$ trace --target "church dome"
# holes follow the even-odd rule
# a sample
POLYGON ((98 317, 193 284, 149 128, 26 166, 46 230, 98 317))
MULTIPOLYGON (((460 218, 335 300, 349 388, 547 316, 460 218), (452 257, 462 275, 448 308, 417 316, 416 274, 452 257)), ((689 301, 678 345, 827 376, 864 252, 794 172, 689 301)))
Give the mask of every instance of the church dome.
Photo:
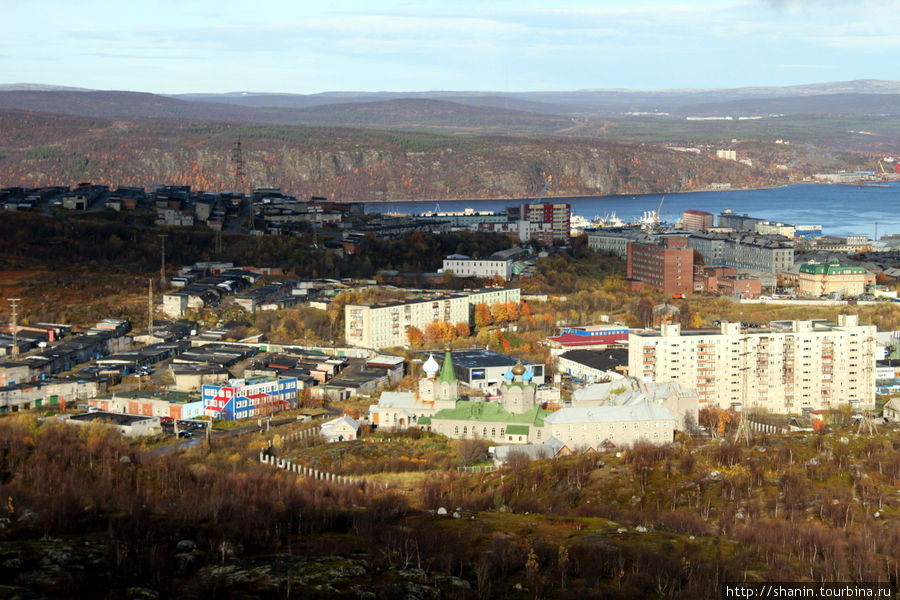
POLYGON ((529 382, 533 379, 534 375, 533 369, 529 368, 524 372, 522 376, 522 380, 525 382, 529 382))
POLYGON ((514 375, 520 377, 525 373, 525 368, 522 364, 520 359, 516 364, 511 370, 514 375))
POLYGON ((440 366, 433 357, 430 353, 427 361, 423 365, 423 369, 425 373, 428 378, 434 379, 436 375, 440 369, 440 366))

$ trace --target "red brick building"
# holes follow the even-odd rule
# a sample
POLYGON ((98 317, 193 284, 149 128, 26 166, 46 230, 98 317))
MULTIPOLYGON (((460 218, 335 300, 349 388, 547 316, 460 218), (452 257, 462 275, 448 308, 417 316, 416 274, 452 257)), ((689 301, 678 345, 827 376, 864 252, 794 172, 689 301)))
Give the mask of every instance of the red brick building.
POLYGON ((693 273, 693 249, 689 247, 687 237, 663 237, 658 245, 633 242, 629 242, 627 252, 626 277, 658 288, 667 294, 688 294, 694 292, 693 273))
POLYGON ((761 280, 744 275, 738 275, 737 270, 729 267, 713 266, 696 266, 694 278, 696 291, 729 295, 739 295, 745 298, 752 298, 758 296, 761 292, 761 280))

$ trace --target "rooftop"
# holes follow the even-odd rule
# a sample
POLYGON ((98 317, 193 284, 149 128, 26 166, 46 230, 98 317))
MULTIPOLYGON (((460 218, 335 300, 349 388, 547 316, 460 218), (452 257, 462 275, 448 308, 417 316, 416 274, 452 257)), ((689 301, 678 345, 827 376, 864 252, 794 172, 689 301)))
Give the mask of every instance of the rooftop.
POLYGON ((445 409, 438 412, 433 416, 432 420, 439 419, 443 420, 512 423, 533 425, 537 427, 542 427, 544 423, 544 418, 551 413, 538 407, 533 408, 525 413, 519 414, 510 413, 497 402, 467 401, 457 401, 456 407, 452 409, 445 409))
MULTIPOLYGON (((467 368, 465 369, 484 367, 510 367, 515 365, 518 359, 484 349, 472 349, 470 350, 457 350, 452 352, 452 358, 453 364, 457 367, 467 368)), ((532 365, 537 364, 532 362, 522 361, 526 365, 532 365)))
POLYGON ((588 350, 571 350, 562 354, 561 357, 598 370, 613 370, 617 367, 628 366, 628 349, 613 349, 603 352, 588 350))
POLYGON ((569 407, 561 409, 546 417, 544 421, 549 424, 581 424, 593 422, 616 422, 654 420, 675 420, 669 411, 662 407, 646 401, 622 405, 607 405, 591 407, 569 407))
POLYGON ((70 417, 71 420, 92 422, 93 421, 99 421, 108 422, 116 425, 125 426, 133 425, 139 422, 158 419, 158 417, 154 417, 105 412, 101 411, 81 414, 70 417))

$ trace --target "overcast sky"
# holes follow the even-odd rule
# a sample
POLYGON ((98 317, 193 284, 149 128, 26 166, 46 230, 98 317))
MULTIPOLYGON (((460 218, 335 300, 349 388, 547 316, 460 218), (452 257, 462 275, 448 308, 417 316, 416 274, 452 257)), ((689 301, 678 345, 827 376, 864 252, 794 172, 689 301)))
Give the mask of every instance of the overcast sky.
POLYGON ((898 80, 897 51, 900 46, 900 0, 735 0, 555 0, 243 0, 82 0, 0 1, 5 26, 0 37, 0 83, 34 83, 164 93, 254 91, 259 92, 313 93, 328 91, 426 91, 431 90, 558 91, 599 88, 660 89, 786 85, 870 78, 898 80))

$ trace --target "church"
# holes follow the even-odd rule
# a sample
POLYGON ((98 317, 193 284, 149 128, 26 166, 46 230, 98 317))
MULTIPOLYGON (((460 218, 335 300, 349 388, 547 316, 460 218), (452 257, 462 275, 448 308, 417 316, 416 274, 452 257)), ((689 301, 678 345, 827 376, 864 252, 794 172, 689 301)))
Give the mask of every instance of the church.
MULTIPOLYGON (((513 444, 542 443, 544 434, 544 418, 551 413, 542 409, 536 398, 537 387, 532 381, 534 373, 519 362, 509 369, 499 387, 500 401, 457 399, 454 407, 441 409, 429 417, 419 418, 418 425, 421 429, 435 432, 457 439, 482 439, 497 443, 513 444)), ((445 383, 458 394, 459 383, 453 375, 452 356, 447 351, 440 376, 435 380, 441 392, 445 383), (446 374, 453 379, 452 383, 442 381, 446 374)), ((426 371, 426 380, 432 379, 434 375, 426 371)))

